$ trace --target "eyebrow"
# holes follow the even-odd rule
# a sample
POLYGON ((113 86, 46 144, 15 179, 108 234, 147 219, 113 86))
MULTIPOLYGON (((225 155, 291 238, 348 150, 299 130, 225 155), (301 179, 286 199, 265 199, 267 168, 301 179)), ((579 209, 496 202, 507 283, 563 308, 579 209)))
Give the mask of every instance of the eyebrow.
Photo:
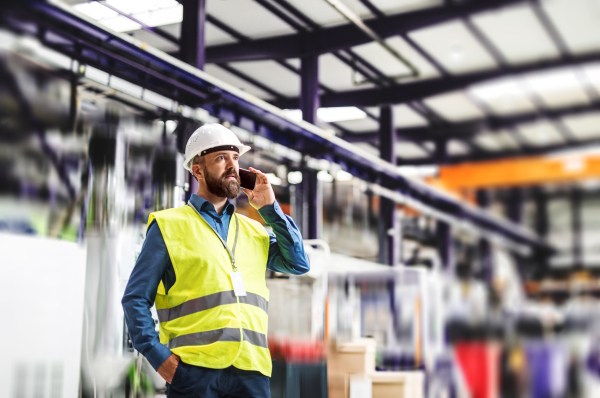
MULTIPOLYGON (((216 153, 216 156, 223 155, 228 155, 228 152, 220 152, 216 153)), ((231 156, 236 156, 236 154, 239 158, 239 153, 235 153, 231 156)))

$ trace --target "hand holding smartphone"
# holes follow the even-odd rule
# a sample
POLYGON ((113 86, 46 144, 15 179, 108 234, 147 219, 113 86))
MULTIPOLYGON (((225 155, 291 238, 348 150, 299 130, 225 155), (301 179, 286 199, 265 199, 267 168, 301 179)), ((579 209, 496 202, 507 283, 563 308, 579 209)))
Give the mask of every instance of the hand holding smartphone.
POLYGON ((240 168, 239 169, 239 175, 241 183, 241 187, 246 189, 253 190, 254 190, 256 183, 257 174, 246 169, 240 168))

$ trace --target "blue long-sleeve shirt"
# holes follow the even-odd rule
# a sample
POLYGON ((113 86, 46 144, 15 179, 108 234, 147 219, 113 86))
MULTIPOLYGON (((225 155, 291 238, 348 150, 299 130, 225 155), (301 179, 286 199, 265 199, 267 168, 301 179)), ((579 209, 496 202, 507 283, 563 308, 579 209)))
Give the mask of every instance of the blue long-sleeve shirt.
MULTIPOLYGON (((175 273, 163 238, 157 223, 153 222, 148 229, 145 241, 129 280, 122 301, 126 322, 133 345, 145 357, 156 370, 171 355, 171 351, 164 345, 160 343, 150 311, 153 305, 159 283, 162 279, 166 292, 175 283, 175 273)), ((310 269, 308 258, 304 251, 301 234, 294 221, 283 213, 278 203, 260 208, 258 213, 272 229, 274 233, 267 230, 270 240, 267 269, 290 274, 304 274, 310 269)), ((228 200, 223 213, 219 215, 212 204, 203 198, 194 194, 190 200, 203 217, 226 242, 230 220, 235 208, 228 200)))

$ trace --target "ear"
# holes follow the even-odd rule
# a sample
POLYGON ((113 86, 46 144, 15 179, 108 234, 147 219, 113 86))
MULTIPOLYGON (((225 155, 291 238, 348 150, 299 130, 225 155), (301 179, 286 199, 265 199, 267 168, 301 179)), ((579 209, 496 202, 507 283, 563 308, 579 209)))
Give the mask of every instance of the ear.
POLYGON ((193 174, 196 178, 198 181, 201 177, 202 179, 202 173, 200 165, 196 164, 195 163, 192 167, 192 172, 193 174))

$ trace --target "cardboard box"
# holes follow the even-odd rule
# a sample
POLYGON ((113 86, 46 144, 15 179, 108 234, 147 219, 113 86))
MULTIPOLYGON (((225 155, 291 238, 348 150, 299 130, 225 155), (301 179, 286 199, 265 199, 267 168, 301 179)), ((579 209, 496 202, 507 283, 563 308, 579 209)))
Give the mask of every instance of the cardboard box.
POLYGON ((339 344, 333 343, 328 347, 327 365, 329 398, 350 398, 350 375, 362 375, 372 380, 372 398, 424 398, 424 373, 420 371, 410 371, 392 372, 388 371, 376 372, 375 367, 376 344, 374 339, 364 338, 339 344))
POLYGON ((369 374, 375 370, 375 362, 376 344, 374 339, 367 338, 363 338, 354 341, 337 344, 333 343, 329 345, 327 361, 328 374, 369 374))

